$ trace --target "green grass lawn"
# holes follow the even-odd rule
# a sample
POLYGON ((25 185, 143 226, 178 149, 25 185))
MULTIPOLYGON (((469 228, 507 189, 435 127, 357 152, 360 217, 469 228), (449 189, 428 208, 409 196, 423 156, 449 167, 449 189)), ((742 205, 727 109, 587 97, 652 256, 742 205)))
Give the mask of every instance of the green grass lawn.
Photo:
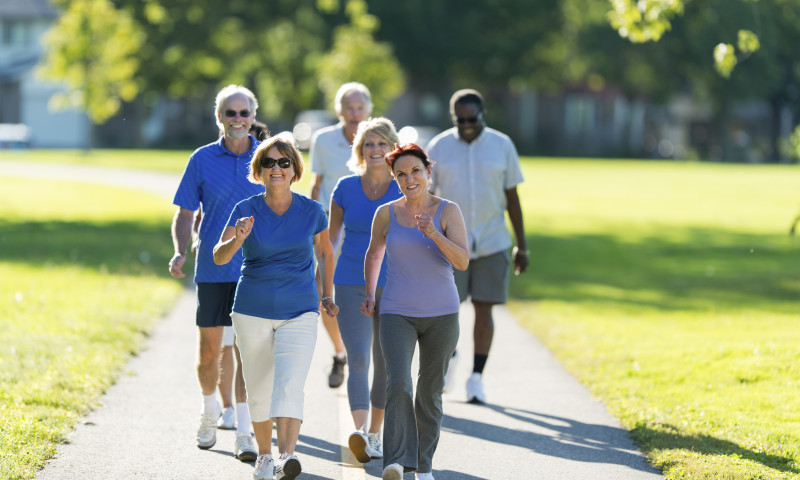
POLYGON ((0 332, 0 479, 32 479, 81 415, 85 414, 119 373, 128 358, 139 350, 152 326, 171 306, 184 285, 168 276, 166 267, 172 252, 168 226, 174 209, 163 199, 138 192, 112 189, 94 185, 35 181, 0 176, 0 316, 4 325, 0 332))
POLYGON ((800 169, 795 166, 763 166, 620 161, 530 160, 524 162, 526 181, 521 188, 532 267, 531 271, 512 280, 513 311, 608 408, 632 433, 653 464, 675 479, 763 479, 800 478, 800 240, 786 234, 800 206, 800 169))

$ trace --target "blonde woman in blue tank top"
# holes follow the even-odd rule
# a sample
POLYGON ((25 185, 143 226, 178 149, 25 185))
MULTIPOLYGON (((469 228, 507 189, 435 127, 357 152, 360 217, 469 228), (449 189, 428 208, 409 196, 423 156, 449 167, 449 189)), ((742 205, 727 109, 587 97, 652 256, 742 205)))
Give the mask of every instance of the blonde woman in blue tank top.
POLYGON ((405 471, 414 471, 417 480, 434 480, 432 461, 438 442, 443 413, 441 400, 445 374, 459 336, 459 300, 452 269, 466 270, 469 260, 465 223, 458 205, 430 194, 428 190, 433 165, 421 147, 414 144, 398 146, 384 157, 404 197, 378 207, 373 220, 371 237, 365 260, 366 298, 361 307, 362 314, 372 315, 375 307, 375 294, 382 261, 386 257, 387 277, 381 300, 379 335, 387 372, 387 393, 384 427, 383 480, 401 480, 405 471), (410 363, 418 343, 420 363, 415 399, 410 363))

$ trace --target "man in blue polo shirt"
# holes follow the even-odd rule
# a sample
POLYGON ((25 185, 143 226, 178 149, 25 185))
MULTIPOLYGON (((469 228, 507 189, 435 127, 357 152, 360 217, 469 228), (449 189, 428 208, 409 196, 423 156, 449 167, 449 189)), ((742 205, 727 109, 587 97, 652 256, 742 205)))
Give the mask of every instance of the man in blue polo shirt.
MULTIPOLYGON (((197 296, 196 322, 199 342, 197 373, 203 396, 203 406, 197 438, 198 448, 209 449, 215 444, 217 421, 222 411, 216 397, 223 328, 232 325, 230 314, 243 259, 241 251, 226 265, 216 265, 213 260, 213 248, 219 239, 233 208, 239 201, 262 192, 263 186, 253 184, 247 179, 251 158, 259 142, 249 134, 258 105, 255 95, 247 88, 230 84, 217 94, 215 105, 215 120, 223 135, 217 141, 199 148, 191 155, 173 201, 178 208, 172 222, 172 235, 175 252, 169 264, 170 274, 178 279, 186 276, 181 270, 192 238, 192 229, 195 211, 202 207, 203 214, 196 247, 195 279, 197 296)), ((242 461, 255 461, 257 454, 250 433, 250 418, 245 403, 237 397, 238 424, 234 455, 242 461)))

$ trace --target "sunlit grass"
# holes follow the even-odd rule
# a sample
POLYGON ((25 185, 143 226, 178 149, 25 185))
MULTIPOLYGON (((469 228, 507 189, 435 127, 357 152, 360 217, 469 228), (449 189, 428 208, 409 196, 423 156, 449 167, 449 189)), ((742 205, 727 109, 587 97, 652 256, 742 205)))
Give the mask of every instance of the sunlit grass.
POLYGON ((800 203, 797 187, 800 171, 797 167, 560 160, 529 160, 525 165, 526 180, 521 189, 533 266, 530 272, 512 280, 513 311, 621 420, 654 464, 670 478, 748 479, 800 478, 800 266, 799 243, 786 235, 800 203))
POLYGON ((136 353, 156 320, 169 309, 183 285, 166 275, 166 266, 172 251, 169 235, 169 223, 173 208, 160 198, 136 192, 82 184, 58 183, 0 177, 0 318, 4 319, 0 335, 0 479, 30 479, 54 452, 57 444, 111 383, 130 355, 136 353))

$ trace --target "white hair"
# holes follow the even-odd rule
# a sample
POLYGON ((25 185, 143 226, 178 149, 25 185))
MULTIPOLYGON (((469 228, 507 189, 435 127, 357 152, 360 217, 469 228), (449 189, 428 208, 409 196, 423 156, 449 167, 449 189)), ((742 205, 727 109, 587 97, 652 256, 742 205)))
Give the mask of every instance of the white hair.
POLYGON ((335 97, 335 110, 337 115, 341 115, 342 105, 342 99, 346 96, 352 93, 360 93, 364 98, 367 110, 371 111, 372 107, 371 96, 369 89, 363 84, 356 82, 350 82, 342 85, 338 90, 335 97))
POLYGON ((218 92, 215 101, 215 120, 219 128, 224 128, 219 119, 221 115, 221 111, 226 100, 232 96, 240 94, 247 97, 251 111, 254 115, 257 110, 258 103, 253 92, 244 86, 230 84, 218 92))

